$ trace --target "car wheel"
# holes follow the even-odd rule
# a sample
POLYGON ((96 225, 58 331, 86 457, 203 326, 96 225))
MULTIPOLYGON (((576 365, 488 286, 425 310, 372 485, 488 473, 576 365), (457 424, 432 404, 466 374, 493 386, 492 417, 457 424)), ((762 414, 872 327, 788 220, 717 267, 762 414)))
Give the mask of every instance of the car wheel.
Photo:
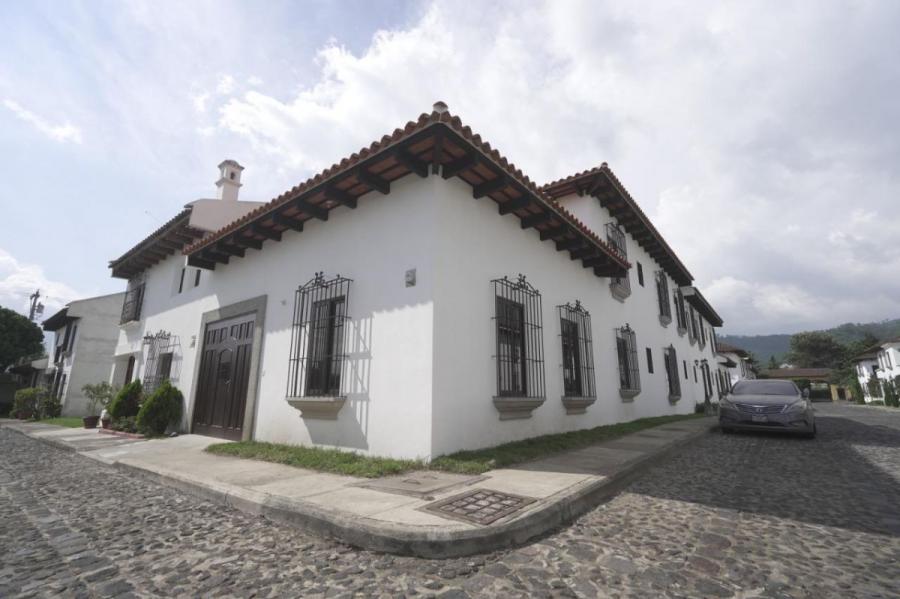
POLYGON ((729 427, 721 426, 720 425, 721 432, 724 434, 729 434, 733 433, 733 429, 729 427))

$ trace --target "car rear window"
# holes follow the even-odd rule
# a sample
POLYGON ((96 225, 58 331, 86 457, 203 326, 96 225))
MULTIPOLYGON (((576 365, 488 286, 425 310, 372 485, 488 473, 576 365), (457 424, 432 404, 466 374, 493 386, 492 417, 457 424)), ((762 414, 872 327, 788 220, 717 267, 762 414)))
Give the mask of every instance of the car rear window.
POLYGON ((777 381, 756 380, 752 381, 743 381, 736 384, 732 391, 732 395, 773 395, 794 396, 799 394, 799 390, 794 383, 787 381, 777 381))

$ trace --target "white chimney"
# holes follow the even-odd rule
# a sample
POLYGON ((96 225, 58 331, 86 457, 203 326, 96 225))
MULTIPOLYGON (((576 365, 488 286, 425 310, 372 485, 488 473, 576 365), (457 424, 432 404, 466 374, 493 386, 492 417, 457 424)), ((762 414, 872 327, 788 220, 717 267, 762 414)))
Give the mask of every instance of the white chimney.
POLYGON ((216 184, 218 189, 217 198, 226 201, 237 201, 239 190, 241 186, 241 174, 244 169, 240 164, 231 159, 227 159, 218 165, 220 172, 220 177, 216 184))

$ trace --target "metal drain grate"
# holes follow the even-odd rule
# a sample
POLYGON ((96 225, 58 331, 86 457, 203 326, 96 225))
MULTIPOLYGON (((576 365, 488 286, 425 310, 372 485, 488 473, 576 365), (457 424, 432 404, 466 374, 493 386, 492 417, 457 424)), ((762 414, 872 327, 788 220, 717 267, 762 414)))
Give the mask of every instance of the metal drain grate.
POLYGON ((518 511, 537 500, 532 498, 482 489, 476 489, 421 507, 422 510, 436 514, 446 518, 457 519, 481 525, 488 525, 518 511))

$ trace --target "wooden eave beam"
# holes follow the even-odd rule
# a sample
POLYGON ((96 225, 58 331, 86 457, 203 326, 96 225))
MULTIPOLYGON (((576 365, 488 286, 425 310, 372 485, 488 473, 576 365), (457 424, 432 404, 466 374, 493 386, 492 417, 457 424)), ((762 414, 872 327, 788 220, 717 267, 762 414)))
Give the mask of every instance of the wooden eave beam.
POLYGON ((328 221, 328 210, 320 206, 314 205, 302 198, 297 198, 293 203, 295 207, 310 216, 323 221, 328 221))
POLYGON ((345 191, 333 186, 325 187, 324 194, 327 199, 331 200, 353 209, 357 208, 357 198, 345 191))
POLYGON ((216 251, 233 256, 241 257, 245 257, 245 250, 242 248, 223 243, 216 244, 216 251))
POLYGON ((583 260, 583 265, 586 267, 597 267, 605 264, 609 262, 609 258, 603 254, 599 254, 594 256, 588 257, 583 260))
POLYGON ((500 190, 508 185, 508 179, 504 176, 499 176, 494 179, 476 185, 473 189, 473 198, 478 199, 485 196, 500 190))
POLYGON ((364 168, 361 167, 355 171, 355 176, 358 181, 379 192, 384 195, 390 194, 390 183, 379 176, 371 173, 364 168))
POLYGON ((421 178, 426 178, 428 175, 428 165, 414 156, 404 148, 400 147, 395 151, 394 156, 395 160, 400 164, 404 166, 421 178))
POLYGON ((553 218, 553 214, 549 212, 543 212, 535 214, 530 214, 521 219, 521 228, 524 229, 530 228, 548 221, 553 218))
POLYGON ((474 154, 470 153, 466 153, 466 154, 444 165, 442 169, 442 178, 447 179, 454 177, 464 170, 473 167, 477 164, 477 160, 474 154))
POLYGON ((251 229, 254 233, 275 241, 281 241, 281 233, 273 229, 264 227, 257 223, 252 225, 251 229))
POLYGON ((527 207, 532 201, 530 197, 523 195, 518 198, 507 201, 499 205, 499 213, 502 215, 508 214, 517 210, 527 207))
POLYGON ((432 174, 436 174, 439 172, 443 158, 444 132, 438 129, 435 135, 432 153, 432 162, 431 166, 432 174))
POLYGON ((581 246, 585 243, 583 239, 577 238, 567 238, 562 240, 556 241, 556 246, 558 251, 563 251, 577 248, 581 246))
POLYGON ((228 238, 227 242, 238 246, 244 248, 250 247, 258 250, 262 248, 262 242, 258 240, 243 235, 238 232, 228 238))
POLYGON ((272 217, 275 224, 282 226, 295 231, 302 232, 304 226, 302 221, 299 221, 291 217, 275 213, 272 217))
POLYGON ((229 262, 230 256, 227 254, 219 252, 211 248, 206 248, 201 251, 201 258, 204 259, 213 261, 213 262, 226 264, 229 262))
POLYGON ((550 239, 554 239, 563 235, 567 233, 568 229, 563 226, 558 226, 543 230, 540 233, 540 237, 541 241, 545 241, 550 239))
POLYGON ((570 260, 576 260, 587 257, 593 254, 597 251, 595 247, 588 246, 581 248, 573 249, 570 253, 570 260))

